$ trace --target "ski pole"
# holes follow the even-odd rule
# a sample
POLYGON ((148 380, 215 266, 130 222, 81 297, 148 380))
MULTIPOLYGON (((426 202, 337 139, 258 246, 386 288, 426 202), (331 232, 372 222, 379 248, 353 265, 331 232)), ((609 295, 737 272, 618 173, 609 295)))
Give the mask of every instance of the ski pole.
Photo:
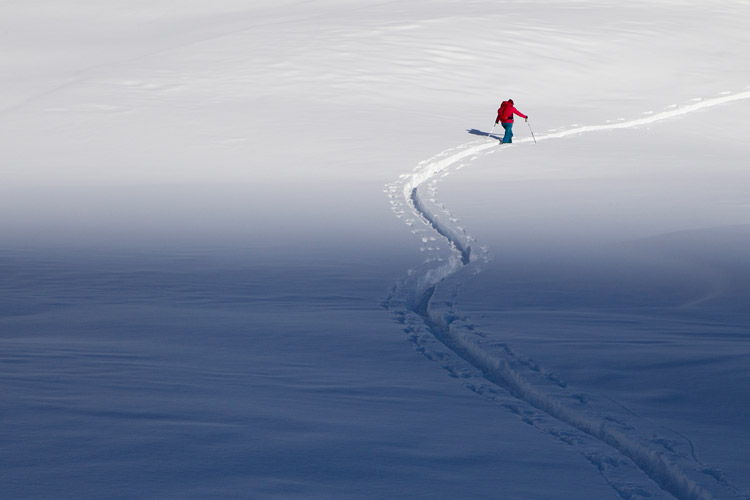
POLYGON ((530 125, 528 122, 528 120, 526 120, 527 124, 528 125, 533 139, 535 144, 537 142, 534 135, 530 125))
POLYGON ((487 135, 488 139, 490 137, 495 128, 497 124, 498 123, 495 123, 492 128, 490 132, 487 135))

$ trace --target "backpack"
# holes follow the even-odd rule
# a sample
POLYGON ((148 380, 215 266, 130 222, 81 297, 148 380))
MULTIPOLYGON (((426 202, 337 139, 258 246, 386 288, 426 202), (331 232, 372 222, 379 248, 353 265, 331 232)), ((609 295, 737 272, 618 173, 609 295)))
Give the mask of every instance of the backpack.
POLYGON ((503 101, 498 111, 498 115, 501 122, 507 122, 512 118, 513 114, 513 104, 509 101, 503 101))

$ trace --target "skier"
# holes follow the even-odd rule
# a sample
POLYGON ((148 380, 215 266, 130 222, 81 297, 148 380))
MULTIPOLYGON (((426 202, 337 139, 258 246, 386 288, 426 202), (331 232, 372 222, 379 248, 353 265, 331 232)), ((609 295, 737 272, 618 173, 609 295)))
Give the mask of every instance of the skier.
POLYGON ((528 116, 521 113, 514 107, 514 103, 512 99, 502 102, 498 112, 495 124, 499 122, 501 123, 505 131, 502 143, 512 143, 513 132, 512 128, 514 121, 513 115, 515 114, 523 118, 528 122, 528 116))

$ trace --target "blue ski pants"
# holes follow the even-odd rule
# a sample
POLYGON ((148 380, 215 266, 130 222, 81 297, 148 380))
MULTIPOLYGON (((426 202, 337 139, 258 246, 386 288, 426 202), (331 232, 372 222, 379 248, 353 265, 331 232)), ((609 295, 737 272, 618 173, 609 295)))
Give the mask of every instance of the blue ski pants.
POLYGON ((505 131, 502 143, 511 143, 512 141, 513 133, 512 129, 513 125, 513 123, 503 123, 502 125, 505 131))

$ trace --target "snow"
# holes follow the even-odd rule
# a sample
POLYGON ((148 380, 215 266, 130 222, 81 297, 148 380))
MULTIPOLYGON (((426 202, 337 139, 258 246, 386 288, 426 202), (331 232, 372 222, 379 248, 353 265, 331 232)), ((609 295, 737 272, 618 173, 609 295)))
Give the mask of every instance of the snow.
POLYGON ((120 2, 1 2, 0 143, 3 177, 0 187, 0 378, 2 425, 0 481, 4 498, 504 498, 549 499, 614 498, 750 499, 746 451, 750 442, 747 389, 750 210, 746 115, 750 109, 748 3, 739 0, 619 2, 600 0, 522 2, 325 0, 308 1, 120 2), (498 126, 488 138, 498 104, 509 97, 531 121, 517 121, 513 145, 499 145, 498 126))

